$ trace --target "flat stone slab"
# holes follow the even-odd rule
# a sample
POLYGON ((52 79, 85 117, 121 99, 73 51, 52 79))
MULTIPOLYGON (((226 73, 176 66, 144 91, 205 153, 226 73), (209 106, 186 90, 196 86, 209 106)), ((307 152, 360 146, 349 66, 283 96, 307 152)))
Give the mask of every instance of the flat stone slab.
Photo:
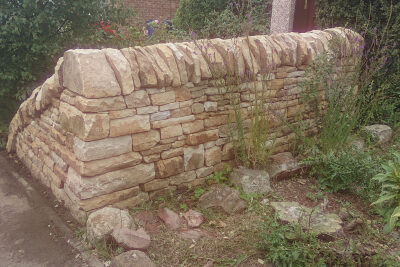
POLYGON ((266 170, 269 174, 270 175, 270 179, 278 179, 276 180, 286 179, 290 178, 297 174, 301 171, 301 167, 298 163, 298 162, 293 156, 290 152, 282 152, 284 153, 279 153, 270 157, 270 163, 267 168, 266 170))
POLYGON ((195 240, 195 241, 201 239, 199 238, 207 237, 210 235, 204 231, 200 229, 185 229, 187 230, 183 230, 179 231, 178 236, 184 239, 195 240))
POLYGON ((393 135, 393 131, 390 126, 384 125, 376 124, 374 125, 366 126, 362 129, 366 132, 372 135, 373 140, 378 143, 385 143, 389 141, 392 137, 393 135))
POLYGON ((230 180, 233 184, 242 188, 245 193, 264 194, 272 191, 270 184, 270 179, 269 175, 266 171, 262 170, 255 170, 249 169, 242 167, 238 168, 234 168, 230 176, 230 180))
POLYGON ((310 208, 303 206, 296 202, 271 202, 271 206, 275 209, 278 214, 278 218, 282 221, 290 223, 298 223, 303 227, 310 230, 313 233, 318 235, 321 234, 333 234, 337 233, 342 230, 342 221, 337 214, 330 213, 326 213, 315 210, 314 211, 310 208))
POLYGON ((158 215, 163 222, 170 228, 173 230, 175 230, 182 226, 182 221, 178 214, 171 210, 167 208, 164 208, 159 211, 158 215))
POLYGON ((123 253, 117 256, 112 259, 110 267, 156 267, 156 266, 151 260, 144 252, 136 250, 132 250, 123 253))
POLYGON ((131 229, 125 228, 115 228, 112 233, 111 236, 116 243, 120 246, 127 250, 139 250, 144 251, 148 249, 150 245, 151 240, 150 237, 143 228, 139 228, 137 231, 131 229))
POLYGON ((95 245, 96 242, 102 239, 107 237, 116 228, 124 227, 129 228, 132 223, 132 217, 130 216, 128 211, 110 207, 105 207, 90 214, 88 218, 86 226, 88 239, 91 245, 95 245))
POLYGON ((240 198, 239 192, 237 190, 225 185, 216 184, 210 187, 209 191, 202 195, 199 200, 199 206, 203 208, 207 208, 218 207, 222 208, 224 211, 230 214, 239 213, 247 209, 248 205, 244 200, 240 198))

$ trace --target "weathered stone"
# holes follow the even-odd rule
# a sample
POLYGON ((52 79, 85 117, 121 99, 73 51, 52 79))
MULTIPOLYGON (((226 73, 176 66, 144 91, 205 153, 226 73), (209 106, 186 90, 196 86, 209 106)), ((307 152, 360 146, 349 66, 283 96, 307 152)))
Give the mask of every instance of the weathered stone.
POLYGON ((109 207, 105 207, 90 214, 87 221, 86 225, 87 229, 87 236, 90 244, 94 246, 96 242, 98 242, 103 239, 107 237, 112 232, 114 228, 120 227, 124 227, 129 228, 132 223, 132 219, 128 211, 109 207))
POLYGON ((178 102, 174 102, 172 103, 160 106, 159 109, 160 107, 160 111, 169 111, 173 110, 178 109, 180 105, 179 104, 178 102))
POLYGON ((257 170, 247 169, 243 167, 234 169, 230 176, 230 180, 233 184, 242 188, 245 193, 263 194, 271 192, 272 190, 270 186, 269 174, 265 171, 261 170, 257 170))
POLYGON ((132 250, 123 253, 117 256, 112 259, 110 267, 156 267, 156 266, 144 252, 136 250, 132 250))
POLYGON ((60 123, 65 130, 73 133, 81 139, 87 141, 98 140, 107 137, 109 132, 109 118, 107 114, 89 114, 83 113, 74 107, 66 103, 61 102, 60 107, 60 123))
POLYGON ((136 151, 141 151, 149 149, 155 146, 160 140, 160 135, 159 131, 155 130, 151 130, 151 131, 141 133, 133 134, 132 136, 133 150, 136 151))
POLYGON ((78 97, 75 97, 75 105, 80 111, 85 112, 92 112, 90 113, 96 112, 109 111, 125 109, 126 105, 124 100, 122 96, 110 97, 106 98, 90 99, 80 96, 76 96, 78 97))
POLYGON ((121 247, 122 247, 127 250, 137 250, 146 251, 149 247, 151 242, 150 237, 143 228, 140 228, 136 231, 126 227, 116 227, 118 228, 114 228, 111 234, 112 239, 121 247))
POLYGON ((215 111, 217 111, 218 107, 218 103, 216 102, 208 102, 210 101, 204 103, 204 107, 206 112, 215 111))
POLYGON ((293 176, 301 171, 301 167, 299 165, 297 161, 292 155, 290 152, 284 152, 271 156, 270 158, 270 162, 266 170, 269 174, 271 179, 285 179, 289 178, 293 176))
POLYGON ((373 141, 374 141, 381 144, 384 143, 388 142, 392 137, 393 133, 393 131, 390 127, 386 125, 381 125, 378 124, 374 125, 366 126, 362 129, 366 132, 372 135, 373 141))
POLYGON ((121 95, 121 89, 119 86, 114 73, 105 56, 100 50, 90 49, 77 49, 75 50, 69 50, 64 53, 63 74, 63 85, 72 91, 87 98, 99 98, 121 95))
POLYGON ((158 176, 163 178, 178 174, 184 171, 184 163, 183 158, 179 156, 180 157, 176 157, 163 160, 157 162, 156 165, 158 176))
POLYGON ((171 103, 175 101, 175 91, 171 90, 164 93, 153 94, 151 95, 150 96, 152 104, 153 105, 163 105, 171 103))
POLYGON ((126 189, 99 196, 83 200, 79 199, 72 191, 71 192, 68 186, 63 188, 70 199, 78 206, 85 211, 89 211, 107 206, 108 205, 123 201, 131 197, 135 197, 139 194, 140 190, 138 186, 131 188, 126 189))
POLYGON ((172 74, 172 86, 175 87, 182 85, 181 81, 181 77, 179 72, 177 63, 174 55, 170 48, 169 48, 164 44, 157 44, 155 46, 160 56, 164 61, 169 68, 172 74))
POLYGON ((192 111, 194 114, 198 114, 203 112, 204 110, 204 105, 201 103, 196 103, 192 105, 192 111))
POLYGON ((195 171, 190 171, 188 172, 184 172, 179 174, 175 176, 169 177, 170 184, 173 185, 178 185, 184 183, 190 182, 196 179, 196 175, 195 171))
POLYGON ((127 199, 120 201, 116 203, 112 204, 113 207, 122 209, 129 208, 136 206, 145 202, 149 200, 149 196, 148 193, 143 192, 139 192, 139 193, 137 196, 131 197, 127 199))
POLYGON ((171 112, 169 111, 161 111, 163 112, 159 112, 151 114, 150 119, 151 121, 155 121, 168 119, 171 115, 171 112))
POLYGON ((162 87, 166 86, 164 76, 165 78, 165 74, 164 72, 158 65, 152 54, 147 51, 149 50, 144 48, 144 47, 137 46, 136 45, 135 50, 141 53, 145 56, 147 60, 149 65, 151 66, 153 70, 157 80, 158 88, 162 88, 162 87))
POLYGON ((167 208, 162 208, 158 213, 158 215, 163 222, 170 228, 174 230, 178 229, 182 225, 182 221, 178 214, 171 210, 167 208))
POLYGON ((182 124, 183 133, 185 134, 189 134, 198 132, 204 129, 204 121, 202 120, 198 120, 191 122, 182 124))
POLYGON ((120 110, 112 111, 108 112, 110 120, 119 119, 128 117, 132 117, 132 116, 136 115, 136 109, 122 109, 124 110, 120 110))
POLYGON ((194 210, 189 210, 183 214, 183 216, 187 222, 188 226, 194 228, 198 227, 204 222, 205 218, 203 214, 194 210))
POLYGON ((192 49, 186 45, 188 44, 186 43, 178 43, 176 44, 177 48, 187 57, 184 57, 187 68, 188 75, 188 80, 191 81, 196 84, 200 82, 201 80, 201 76, 200 63, 199 59, 192 49), (190 73, 192 73, 191 77, 190 73))
POLYGON ((218 139, 218 130, 216 129, 217 130, 212 130, 195 133, 188 136, 187 135, 186 143, 189 145, 196 145, 205 143, 210 141, 214 141, 218 139))
POLYGON ((137 90, 128 95, 124 96, 124 98, 128 108, 136 108, 148 106, 150 105, 150 99, 147 92, 144 90, 137 90))
POLYGON ((122 95, 127 95, 133 92, 134 88, 134 85, 132 76, 132 72, 130 64, 121 52, 120 50, 110 48, 106 48, 102 50, 106 57, 110 65, 114 72, 118 82, 122 90, 122 95))
POLYGON ((147 51, 154 60, 158 66, 161 72, 162 72, 161 77, 162 75, 163 83, 161 83, 165 86, 169 86, 173 83, 172 82, 173 75, 165 61, 159 56, 156 46, 148 46, 143 48, 144 49, 147 51))
POLYGON ((226 124, 228 120, 226 115, 222 115, 218 116, 215 116, 208 118, 204 120, 204 124, 206 128, 211 127, 219 126, 222 125, 226 124))
POLYGON ((241 199, 238 191, 225 185, 216 184, 210 187, 209 191, 202 195, 199 200, 199 207, 206 208, 217 207, 221 208, 226 212, 230 214, 237 213, 244 211, 248 206, 246 202, 241 199))
POLYGON ((135 115, 131 117, 127 117, 119 119, 111 120, 110 123, 110 137, 114 137, 127 135, 137 133, 145 132, 150 130, 150 122, 149 115, 135 115))
POLYGON ((136 59, 136 54, 134 49, 130 47, 131 48, 125 48, 120 50, 124 56, 128 61, 130 65, 131 69, 131 74, 134 82, 134 86, 136 89, 141 88, 141 84, 139 76, 139 66, 136 59))
POLYGON ((196 174, 198 178, 202 178, 208 176, 213 173, 214 169, 214 167, 212 166, 210 167, 205 167, 197 169, 196 170, 196 174))
POLYGON ((186 87, 185 86, 175 89, 175 94, 176 100, 177 102, 189 100, 191 99, 191 93, 189 89, 186 87))
POLYGON ((158 112, 158 107, 152 106, 147 106, 149 107, 145 107, 137 108, 137 113, 138 115, 149 114, 158 112))
POLYGON ((190 229, 186 230, 183 230, 179 231, 178 236, 184 239, 195 240, 195 241, 200 239, 204 237, 209 237, 209 233, 208 235, 204 230, 198 229, 190 229))
POLYGON ((276 210, 279 219, 285 222, 300 224, 303 227, 309 230, 313 233, 317 235, 322 234, 334 234, 342 231, 342 225, 343 223, 339 216, 335 214, 312 210, 313 209, 303 206, 296 202, 271 202, 271 206, 276 210))
POLYGON ((76 137, 75 136, 74 143, 74 152, 77 158, 82 161, 89 161, 108 158, 115 156, 121 155, 132 151, 132 140, 131 136, 121 136, 123 137, 108 138, 100 140, 88 142, 83 141, 76 137))
POLYGON ((222 156, 221 148, 217 146, 213 146, 205 151, 205 165, 208 166, 212 166, 217 164, 221 162, 222 156))
POLYGON ((156 87, 158 86, 158 82, 156 74, 152 63, 149 59, 139 48, 135 48, 134 51, 139 68, 139 76, 141 83, 141 87, 143 88, 156 87))
POLYGON ((192 147, 194 146, 184 148, 184 161, 185 171, 188 171, 200 168, 204 166, 204 147, 203 145, 199 145, 195 147, 192 147))
MULTIPOLYGON (((176 147, 178 148, 173 148, 169 150, 165 151, 164 150, 161 154, 161 158, 163 159, 166 159, 178 156, 183 155, 183 148, 181 147, 176 147)), ((174 140, 176 139, 172 139, 170 140, 174 140)))
POLYGON ((170 196, 172 192, 176 190, 178 188, 175 186, 168 186, 168 187, 158 190, 154 191, 149 193, 149 196, 150 200, 155 200, 161 198, 159 197, 163 197, 170 196))
POLYGON ((141 189, 146 192, 153 191, 167 187, 169 184, 169 180, 165 179, 156 179, 141 185, 141 189))
POLYGON ((140 184, 145 183, 155 178, 155 174, 154 163, 149 164, 142 164, 132 167, 114 171, 88 178, 83 177, 76 172, 73 168, 69 168, 66 184, 71 190, 76 195, 81 199, 86 199, 110 193, 128 188, 134 187, 140 184))
POLYGON ((177 118, 172 118, 160 121, 155 121, 151 122, 153 128, 163 128, 169 126, 175 125, 177 124, 181 124, 193 121, 195 120, 195 118, 192 114, 188 116, 177 118))
POLYGON ((186 107, 177 109, 171 111, 171 117, 174 118, 182 117, 187 116, 192 114, 192 111, 190 107, 186 107))
POLYGON ((173 137, 180 136, 183 134, 181 125, 179 123, 178 125, 174 125, 163 128, 161 128, 161 139, 167 139, 173 137))

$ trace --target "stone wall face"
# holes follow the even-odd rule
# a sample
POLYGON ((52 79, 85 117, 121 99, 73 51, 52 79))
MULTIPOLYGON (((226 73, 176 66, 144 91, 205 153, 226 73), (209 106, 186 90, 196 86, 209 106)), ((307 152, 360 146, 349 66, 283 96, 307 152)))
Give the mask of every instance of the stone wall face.
MULTIPOLYGON (((34 177, 50 188, 58 199, 62 200, 76 218, 81 219, 86 213, 108 205, 119 207, 133 206, 149 199, 155 198, 166 191, 201 183, 213 172, 224 168, 224 163, 232 163, 233 151, 229 136, 227 122, 232 113, 227 90, 219 85, 214 73, 217 68, 219 74, 240 77, 244 77, 246 73, 257 74, 257 80, 239 83, 242 115, 246 120, 253 103, 254 95, 251 88, 259 87, 264 89, 273 112, 279 112, 287 121, 292 121, 301 108, 299 82, 304 80, 304 69, 311 64, 318 54, 328 50, 328 40, 335 36, 343 36, 345 49, 342 62, 350 72, 354 68, 354 61, 345 59, 357 52, 351 44, 352 40, 362 40, 357 33, 339 28, 301 34, 291 33, 226 40, 216 39, 195 43, 160 44, 146 47, 94 50, 68 50, 55 67, 55 73, 22 104, 10 125, 10 132, 7 148, 9 152, 15 152, 34 177), (209 58, 201 51, 200 47, 206 47, 209 58)), ((287 151, 294 135, 291 131, 271 118, 271 138, 275 143, 275 152, 287 151)), ((316 131, 311 115, 307 120, 310 132, 316 131)))

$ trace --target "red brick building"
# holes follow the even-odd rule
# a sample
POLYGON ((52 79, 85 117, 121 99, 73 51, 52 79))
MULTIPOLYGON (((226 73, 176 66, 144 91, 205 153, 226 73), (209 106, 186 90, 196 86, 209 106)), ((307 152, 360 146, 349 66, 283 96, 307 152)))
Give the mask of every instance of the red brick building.
POLYGON ((124 0, 125 4, 132 7, 137 11, 139 16, 144 20, 157 19, 172 19, 175 15, 177 8, 178 10, 180 0, 124 0))

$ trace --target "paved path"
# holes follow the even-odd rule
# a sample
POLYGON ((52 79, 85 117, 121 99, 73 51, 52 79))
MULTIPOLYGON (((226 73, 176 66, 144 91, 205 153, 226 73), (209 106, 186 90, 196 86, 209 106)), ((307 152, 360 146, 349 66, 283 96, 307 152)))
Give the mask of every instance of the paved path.
POLYGON ((30 178, 23 178, 25 175, 20 171, 16 171, 17 165, 14 164, 4 151, 0 151, 0 266, 15 267, 26 267, 47 266, 51 267, 70 266, 87 266, 82 260, 79 252, 75 250, 67 243, 68 237, 65 224, 57 214, 51 207, 51 203, 38 192, 31 183, 30 178))

